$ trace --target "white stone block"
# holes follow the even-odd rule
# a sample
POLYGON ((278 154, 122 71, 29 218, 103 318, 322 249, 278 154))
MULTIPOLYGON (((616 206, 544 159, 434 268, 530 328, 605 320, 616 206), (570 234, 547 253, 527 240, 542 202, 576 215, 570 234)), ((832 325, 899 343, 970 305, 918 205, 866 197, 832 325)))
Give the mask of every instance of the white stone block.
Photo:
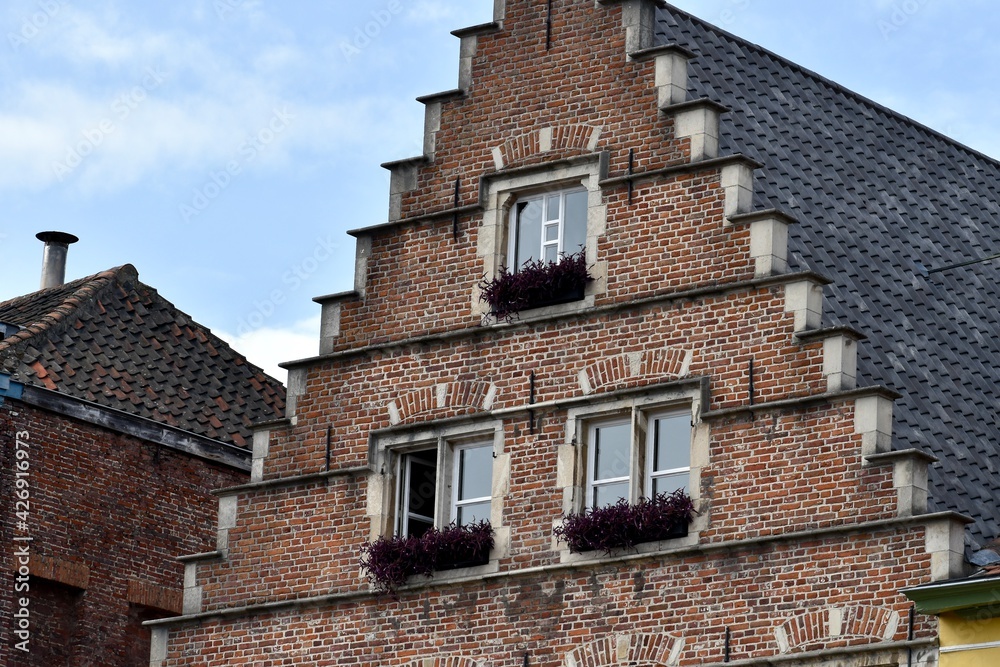
POLYGON ((708 105, 694 107, 678 112, 675 117, 675 137, 680 138, 690 138, 690 160, 694 162, 718 156, 719 134, 719 110, 708 105))
POLYGON ((866 396, 858 398, 855 402, 855 433, 862 435, 862 455, 868 455, 887 451, 891 448, 892 428, 892 414, 893 404, 891 400, 882 396, 866 396))
POLYGON ((658 103, 660 108, 686 101, 687 92, 687 79, 688 71, 687 58, 678 53, 670 53, 657 56, 655 60, 655 84, 658 90, 658 103))
POLYGON ((270 431, 262 429, 254 432, 252 442, 253 459, 263 459, 268 457, 270 437, 270 431))
POLYGON ((818 328, 822 322, 823 296, 822 286, 812 281, 806 280, 790 283, 785 286, 785 312, 794 313, 794 331, 804 331, 818 328))
POLYGON ((165 659, 166 661, 169 635, 169 628, 161 626, 152 627, 151 637, 150 667, 159 667, 165 659))
POLYGON ((721 184, 725 193, 725 213, 727 217, 751 211, 753 200, 753 185, 754 171, 749 165, 741 164, 734 164, 723 167, 721 171, 721 184))
POLYGON ((442 106, 440 102, 425 105, 425 116, 423 142, 423 155, 433 158, 436 148, 436 133, 440 130, 442 106))
POLYGON ((224 496, 219 499, 218 526, 221 529, 227 529, 236 527, 237 515, 238 497, 234 495, 232 496, 224 496))
POLYGON ((546 127, 539 130, 539 138, 538 142, 539 146, 539 151, 543 153, 552 151, 552 127, 546 127))
POLYGON ((787 252, 788 224, 782 220, 773 217, 754 221, 750 226, 750 245, 751 255, 755 262, 755 275, 761 277, 783 272, 787 270, 787 252))
POLYGON ((202 587, 192 587, 190 588, 185 588, 183 592, 183 597, 182 610, 183 614, 195 614, 201 612, 202 608, 202 587))
POLYGON ((846 336, 836 336, 824 340, 823 374, 827 379, 827 391, 833 392, 852 389, 856 387, 857 363, 857 343, 853 338, 846 336))

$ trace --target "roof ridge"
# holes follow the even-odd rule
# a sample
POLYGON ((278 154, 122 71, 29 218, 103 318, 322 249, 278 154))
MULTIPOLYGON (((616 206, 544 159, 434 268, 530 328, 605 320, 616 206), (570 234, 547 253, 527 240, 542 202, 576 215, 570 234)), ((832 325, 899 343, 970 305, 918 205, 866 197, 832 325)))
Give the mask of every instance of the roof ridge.
MULTIPOLYGON (((134 280, 138 279, 138 271, 130 264, 125 264, 78 280, 80 286, 72 291, 61 303, 32 323, 24 327, 16 333, 0 341, 0 352, 11 349, 47 332, 56 326, 69 320, 90 299, 100 294, 106 288, 115 282, 123 282, 129 279, 134 280)), ((44 291, 39 291, 9 300, 7 304, 36 295, 44 291)))
POLYGON ((885 114, 909 124, 913 127, 968 153, 978 158, 987 160, 1000 168, 1000 160, 973 148, 947 135, 843 85, 762 46, 732 33, 669 3, 665 3, 668 10, 682 15, 688 19, 726 38, 770 57, 808 76, 829 87, 885 114))

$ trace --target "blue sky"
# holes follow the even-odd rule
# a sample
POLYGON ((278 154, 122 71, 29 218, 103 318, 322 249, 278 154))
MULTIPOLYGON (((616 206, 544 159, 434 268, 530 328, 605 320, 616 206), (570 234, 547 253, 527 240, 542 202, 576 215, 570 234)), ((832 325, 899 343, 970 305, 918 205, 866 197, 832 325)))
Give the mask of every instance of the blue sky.
MULTIPOLYGON (((141 280, 283 380, 276 362, 313 355, 318 347, 318 308, 311 297, 351 288, 355 242, 344 231, 386 221, 388 176, 379 163, 420 153, 424 109, 414 97, 456 87, 459 43, 449 31, 492 19, 492 0, 284 0, 173 0, 167 4, 100 0, 80 4, 53 0, 6 0, 0 10, 0 247, 3 259, 0 300, 37 290, 42 247, 33 234, 45 230, 68 231, 82 239, 70 249, 67 280, 126 263, 136 265, 141 280)), ((675 5, 797 62, 990 155, 1000 156, 1000 111, 996 63, 1000 58, 1000 10, 985 0, 839 0, 835 3, 794 0, 683 0, 675 5)))

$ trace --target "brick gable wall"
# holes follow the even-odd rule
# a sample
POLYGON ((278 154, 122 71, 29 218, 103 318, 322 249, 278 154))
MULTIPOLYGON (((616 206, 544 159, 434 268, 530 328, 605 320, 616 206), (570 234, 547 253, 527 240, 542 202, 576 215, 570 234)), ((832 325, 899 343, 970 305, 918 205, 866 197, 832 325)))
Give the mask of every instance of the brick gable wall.
POLYGON ((544 3, 507 0, 498 26, 462 32, 463 93, 430 97, 424 158, 391 164, 390 224, 360 231, 356 292, 324 299, 324 355, 291 369, 289 422, 257 431, 253 484, 227 494, 233 510, 218 557, 192 566, 185 620, 157 625, 153 666, 242 664, 434 665, 557 666, 722 664, 728 635, 730 657, 754 665, 795 653, 807 665, 842 656, 849 664, 899 664, 912 649, 921 665, 932 655, 933 622, 918 618, 908 645, 907 606, 899 588, 960 572, 962 521, 953 515, 926 515, 926 458, 915 452, 891 453, 891 391, 855 385, 856 332, 822 326, 822 276, 787 273, 782 237, 789 222, 783 214, 752 210, 752 164, 738 156, 717 156, 717 104, 672 99, 685 54, 669 50, 625 56, 642 46, 654 3, 641 0, 586 2, 554 1, 553 48, 544 50, 544 3), (497 424, 496 462, 510 473, 501 483, 494 568, 416 580, 395 599, 375 596, 358 566, 361 544, 392 529, 384 517, 388 471, 379 457, 379 438, 407 438, 455 424, 497 424), (695 433, 692 492, 699 512, 690 537, 608 557, 569 555, 551 532, 565 510, 579 507, 580 462, 573 415, 617 401, 641 401, 667 392, 689 396, 695 433), (484 320, 475 283, 497 266, 496 215, 506 195, 499 183, 585 164, 600 165, 582 178, 600 205, 589 204, 600 221, 586 250, 598 276, 581 304, 524 315, 509 326, 484 320), (627 179, 630 150, 634 180, 630 198, 627 179))

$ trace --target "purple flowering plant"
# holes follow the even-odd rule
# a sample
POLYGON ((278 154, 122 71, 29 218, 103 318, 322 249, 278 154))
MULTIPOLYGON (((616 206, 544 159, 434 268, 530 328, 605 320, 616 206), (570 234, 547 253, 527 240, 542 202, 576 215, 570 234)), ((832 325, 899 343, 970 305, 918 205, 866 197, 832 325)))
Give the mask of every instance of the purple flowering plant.
POLYGON ((582 299, 586 283, 593 279, 589 272, 584 251, 561 256, 559 261, 529 260, 513 273, 507 268, 502 269, 499 275, 491 279, 485 277, 479 282, 480 299, 488 304, 497 321, 512 321, 519 312, 532 308, 582 299))
POLYGON ((485 564, 494 545, 494 532, 489 522, 484 520, 477 523, 459 526, 452 524, 441 530, 432 528, 419 537, 383 536, 374 541, 362 545, 361 568, 379 591, 392 594, 413 575, 433 576, 434 571, 485 564))
POLYGON ((634 505, 623 499, 612 505, 588 509, 581 513, 564 516, 564 524, 554 529, 556 536, 569 544, 570 550, 575 553, 598 550, 610 555, 613 550, 634 548, 637 544, 686 536, 694 513, 694 507, 690 497, 682 488, 669 494, 662 493, 650 498, 643 498, 634 505))

